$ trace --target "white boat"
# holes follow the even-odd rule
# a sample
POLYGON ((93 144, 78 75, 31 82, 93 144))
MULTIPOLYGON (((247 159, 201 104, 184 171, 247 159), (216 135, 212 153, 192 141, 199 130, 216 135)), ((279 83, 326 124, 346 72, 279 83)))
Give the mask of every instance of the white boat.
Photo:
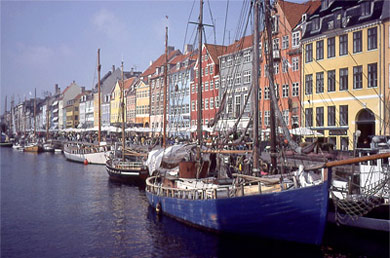
POLYGON ((60 149, 54 149, 54 152, 57 153, 62 153, 62 150, 60 149))
POLYGON ((94 164, 105 165, 111 152, 112 152, 110 147, 106 145, 87 145, 79 143, 69 143, 64 146, 64 154, 67 159, 71 161, 83 163, 94 164))

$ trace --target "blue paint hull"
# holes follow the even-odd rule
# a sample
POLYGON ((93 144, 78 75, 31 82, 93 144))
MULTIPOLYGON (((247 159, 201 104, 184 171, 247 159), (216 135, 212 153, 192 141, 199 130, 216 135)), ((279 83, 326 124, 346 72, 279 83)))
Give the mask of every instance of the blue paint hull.
POLYGON ((282 240, 312 244, 321 244, 326 221, 328 202, 328 183, 325 182, 319 185, 274 193, 270 193, 239 197, 201 200, 196 200, 182 199, 155 195, 147 191, 146 194, 150 204, 154 209, 159 202, 163 213, 195 226, 218 232, 226 232, 251 235, 282 240))

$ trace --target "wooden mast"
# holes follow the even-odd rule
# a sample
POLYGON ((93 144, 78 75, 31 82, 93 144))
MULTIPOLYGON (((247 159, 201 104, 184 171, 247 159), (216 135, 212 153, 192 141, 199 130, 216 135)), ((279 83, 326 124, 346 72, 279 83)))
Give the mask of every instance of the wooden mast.
POLYGON ((101 139, 101 102, 100 85, 100 73, 101 69, 100 60, 100 49, 98 49, 98 58, 97 62, 98 62, 97 66, 98 74, 98 142, 100 145, 101 139))
POLYGON ((36 137, 36 89, 35 87, 35 91, 34 104, 34 137, 36 137))
POLYGON ((49 96, 47 99, 46 117, 46 141, 48 140, 49 136, 49 96))
POLYGON ((167 97, 168 93, 167 80, 168 60, 168 27, 166 26, 165 46, 165 55, 164 74, 164 80, 163 105, 164 112, 163 113, 163 148, 166 148, 166 127, 167 121, 166 117, 167 109, 167 97))
POLYGON ((258 100, 259 76, 258 72, 259 60, 259 31, 258 27, 259 21, 259 5, 258 0, 255 0, 254 5, 254 22, 255 26, 254 26, 253 49, 253 54, 252 77, 253 75, 252 84, 252 103, 253 125, 253 151, 252 155, 253 159, 253 171, 252 171, 254 175, 258 175, 260 171, 259 167, 259 153, 258 130, 258 100))
POLYGON ((199 18, 198 31, 199 43, 198 48, 199 52, 198 61, 198 78, 197 105, 197 134, 198 146, 196 158, 199 161, 201 157, 202 141, 202 87, 202 40, 203 22, 203 0, 200 0, 200 9, 199 18))
POLYGON ((275 94, 274 92, 275 90, 273 80, 274 80, 273 61, 273 48, 272 33, 271 14, 270 12, 271 8, 269 0, 265 0, 265 25, 267 33, 267 43, 268 47, 266 56, 268 56, 267 61, 268 69, 269 85, 269 89, 271 93, 270 106, 270 136, 271 140, 270 145, 271 143, 270 149, 271 165, 274 170, 277 168, 276 157, 276 124, 275 109, 273 103, 277 99, 274 99, 275 94))
POLYGON ((125 109, 124 96, 124 76, 123 59, 122 61, 121 67, 122 69, 121 73, 122 81, 122 87, 120 87, 121 89, 121 103, 122 127, 122 160, 125 161, 125 129, 124 125, 125 113, 124 107, 125 109))

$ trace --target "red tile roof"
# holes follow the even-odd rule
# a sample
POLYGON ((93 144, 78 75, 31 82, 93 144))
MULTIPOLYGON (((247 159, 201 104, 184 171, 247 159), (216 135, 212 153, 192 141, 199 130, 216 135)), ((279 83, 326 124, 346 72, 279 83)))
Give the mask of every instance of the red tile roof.
POLYGON ((278 4, 281 8, 287 20, 291 27, 292 28, 296 27, 296 25, 298 25, 301 20, 302 16, 302 14, 306 13, 310 14, 317 10, 317 8, 321 5, 321 1, 319 0, 313 0, 303 3, 295 3, 282 0, 278 0, 278 4))
MULTIPOLYGON (((141 75, 141 77, 146 77, 154 73, 156 69, 156 67, 162 66, 164 64, 165 60, 165 53, 164 53, 145 70, 141 75)), ((170 60, 175 56, 178 54, 180 54, 180 50, 176 49, 178 50, 171 51, 168 55, 168 60, 170 60)))
POLYGON ((232 44, 226 47, 226 49, 222 55, 224 55, 238 52, 239 51, 253 46, 253 35, 248 35, 236 41, 232 44))
POLYGON ((218 56, 220 56, 224 54, 227 49, 227 47, 225 46, 209 44, 205 44, 205 46, 209 54, 215 63, 216 65, 217 63, 218 66, 219 62, 218 56))

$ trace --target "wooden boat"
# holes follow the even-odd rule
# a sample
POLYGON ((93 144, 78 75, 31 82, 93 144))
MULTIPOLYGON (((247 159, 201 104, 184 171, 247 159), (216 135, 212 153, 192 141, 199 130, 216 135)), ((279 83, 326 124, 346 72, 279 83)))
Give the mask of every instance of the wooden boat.
POLYGON ((111 154, 106 162, 106 169, 110 179, 123 182, 137 182, 144 183, 144 181, 148 175, 148 171, 143 161, 147 154, 144 152, 137 152, 133 150, 131 151, 126 150, 125 143, 124 110, 124 92, 125 84, 124 86, 123 67, 123 60, 122 63, 122 71, 121 92, 121 110, 120 108, 122 119, 122 148, 120 152, 116 150, 111 154))
POLYGON ((106 145, 89 145, 81 143, 68 143, 64 145, 64 149, 63 151, 66 158, 71 161, 82 163, 92 164, 105 165, 111 152, 111 147, 106 145))
MULTIPOLYGON (((146 179, 146 193, 149 204, 158 212, 165 214, 185 223, 211 231, 250 235, 309 244, 321 244, 326 222, 329 191, 328 169, 320 167, 314 171, 300 171, 301 175, 308 175, 298 180, 298 174, 275 178, 266 178, 235 173, 226 177, 212 176, 215 171, 211 171, 213 160, 203 151, 201 126, 202 112, 200 111, 197 118, 198 124, 198 145, 190 146, 172 146, 161 151, 157 150, 149 152, 147 164, 149 168, 149 173, 157 174, 146 179)), ((258 138, 258 73, 254 73, 252 81, 253 137, 253 149, 251 153, 253 162, 252 174, 259 175, 258 138)), ((255 71, 259 62, 258 27, 259 2, 255 0, 254 4, 255 32, 253 50, 253 63, 255 71)), ((199 79, 198 90, 198 111, 202 109, 202 85, 199 79)), ((220 162, 219 169, 225 169, 229 173, 238 171, 230 166, 226 166, 220 162)), ((272 53, 272 38, 270 29, 268 29, 268 43, 269 53, 272 53)), ((200 4, 201 13, 199 17, 199 32, 202 32, 202 12, 203 0, 200 4)), ((198 72, 202 75, 202 55, 199 53, 198 72)), ((276 101, 274 87, 270 86, 271 98, 276 101)), ((267 13, 269 17, 269 1, 265 1, 267 13)), ((269 74, 270 82, 273 77, 271 68, 269 74)), ((201 35, 198 48, 202 49, 201 35)), ((270 28, 269 19, 266 19, 268 28, 270 28)), ((228 160, 230 155, 225 155, 228 160)), ((268 66, 273 67, 272 63, 268 66)))
POLYGON ((43 150, 42 146, 36 143, 32 143, 34 144, 30 144, 24 147, 24 152, 30 152, 39 153, 43 151, 43 150))

